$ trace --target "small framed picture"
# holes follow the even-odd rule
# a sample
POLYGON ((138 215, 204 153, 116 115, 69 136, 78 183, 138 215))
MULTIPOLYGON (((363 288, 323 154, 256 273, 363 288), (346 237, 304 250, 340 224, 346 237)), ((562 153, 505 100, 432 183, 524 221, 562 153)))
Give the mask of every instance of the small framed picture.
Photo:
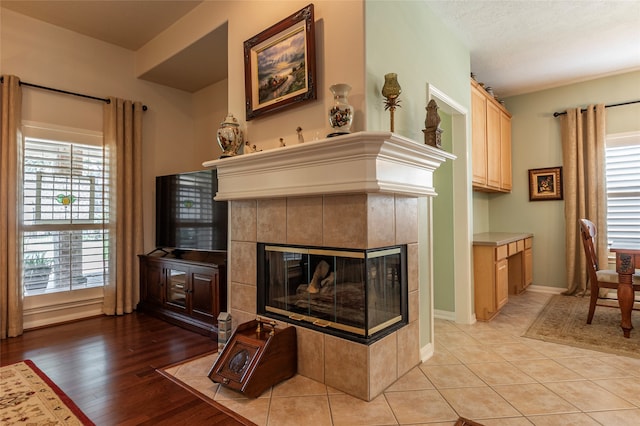
POLYGON ((563 200, 562 167, 551 167, 553 168, 533 169, 529 169, 529 195, 530 201, 555 200, 563 200))
POLYGON ((315 48, 314 8, 312 3, 248 40, 244 41, 246 121, 251 120, 261 115, 278 111, 304 101, 316 99, 317 95, 315 48))

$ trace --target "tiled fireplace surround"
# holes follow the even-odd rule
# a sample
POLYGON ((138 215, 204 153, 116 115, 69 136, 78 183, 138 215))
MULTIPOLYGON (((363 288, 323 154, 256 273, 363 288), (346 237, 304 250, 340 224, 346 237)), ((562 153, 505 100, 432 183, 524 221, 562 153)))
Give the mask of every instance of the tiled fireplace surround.
POLYGON ((230 200, 229 257, 228 265, 230 306, 234 327, 256 317, 257 277, 257 242, 354 249, 365 249, 407 244, 408 324, 371 344, 365 345, 297 326, 298 373, 366 401, 373 399, 420 362, 419 324, 418 221, 418 197, 433 196, 432 173, 444 160, 456 158, 449 154, 390 133, 380 132, 360 132, 355 134, 236 157, 204 162, 204 166, 217 168, 219 189, 216 199, 230 200))

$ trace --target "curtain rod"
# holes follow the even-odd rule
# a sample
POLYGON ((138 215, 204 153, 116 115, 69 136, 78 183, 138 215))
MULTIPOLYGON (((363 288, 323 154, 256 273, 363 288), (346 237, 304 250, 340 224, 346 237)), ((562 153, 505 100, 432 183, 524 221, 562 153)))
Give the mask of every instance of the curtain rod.
MULTIPOLYGON (((633 100, 635 101, 630 101, 621 103, 606 105, 605 104, 605 108, 620 106, 638 103, 640 103, 640 100, 633 100)), ((561 115, 565 115, 568 113, 565 111, 563 112, 554 112, 552 116, 557 117, 561 115)), ((584 109, 581 109, 581 112, 585 112, 588 110, 584 109)))
MULTIPOLYGON (((69 91, 65 90, 48 87, 27 82, 19 81, 20 86, 26 86, 65 94, 91 99, 104 102, 110 105, 110 99, 106 98, 102 98, 84 94, 69 91)), ((147 111, 148 107, 145 105, 142 106, 143 111, 147 111)), ((0 77, 0 83, 4 82, 4 77, 0 77)))

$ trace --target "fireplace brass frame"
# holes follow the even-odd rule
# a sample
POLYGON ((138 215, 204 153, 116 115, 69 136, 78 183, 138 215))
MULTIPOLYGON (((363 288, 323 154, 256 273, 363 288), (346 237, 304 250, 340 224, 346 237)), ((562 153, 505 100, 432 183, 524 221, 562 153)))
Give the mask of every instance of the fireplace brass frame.
MULTIPOLYGON (((408 320, 408 286, 406 274, 406 246, 397 246, 384 248, 366 249, 359 251, 344 249, 323 248, 259 243, 259 253, 270 251, 327 256, 349 257, 359 259, 372 259, 400 253, 402 273, 400 294, 401 314, 387 320, 370 328, 354 326, 326 320, 268 305, 264 295, 258 290, 258 314, 263 315, 282 321, 312 329, 363 343, 369 344, 407 324, 408 320), (388 332, 378 333, 384 329, 388 332)), ((261 278, 260 271, 265 270, 259 265, 264 261, 259 258, 258 282, 261 278)))

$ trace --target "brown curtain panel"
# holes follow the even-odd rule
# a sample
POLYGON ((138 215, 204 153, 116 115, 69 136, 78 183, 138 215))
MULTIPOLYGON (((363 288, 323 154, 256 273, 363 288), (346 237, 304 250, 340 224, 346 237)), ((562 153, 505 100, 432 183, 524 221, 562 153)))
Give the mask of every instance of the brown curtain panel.
POLYGON ((114 98, 110 98, 110 103, 104 105, 104 133, 106 154, 110 164, 109 171, 110 192, 109 245, 110 272, 105 289, 103 312, 108 315, 120 315, 133 312, 139 301, 139 267, 137 255, 143 251, 142 173, 142 119, 143 111, 141 103, 114 98))
POLYGON ((603 103, 595 106, 591 105, 582 113, 580 108, 567 110, 567 114, 561 117, 563 164, 566 241, 567 289, 563 294, 578 295, 586 293, 587 280, 586 261, 580 235, 578 220, 584 218, 591 220, 597 227, 596 249, 600 265, 607 265, 607 218, 605 154, 605 108, 603 103))
POLYGON ((20 218, 21 195, 20 184, 22 171, 20 152, 21 136, 20 132, 21 120, 22 95, 19 80, 16 76, 4 75, 0 89, 1 95, 0 114, 1 137, 0 158, 0 338, 14 337, 23 333, 23 295, 21 281, 22 269, 20 259, 21 247, 19 243, 20 232, 19 228, 20 218))

